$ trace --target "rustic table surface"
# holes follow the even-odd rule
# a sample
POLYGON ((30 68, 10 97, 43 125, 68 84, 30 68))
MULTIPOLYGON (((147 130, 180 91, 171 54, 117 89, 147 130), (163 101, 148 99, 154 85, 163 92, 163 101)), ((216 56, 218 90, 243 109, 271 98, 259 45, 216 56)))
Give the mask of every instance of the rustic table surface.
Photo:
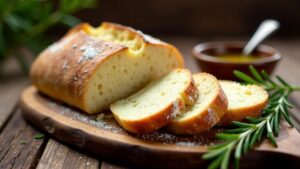
MULTIPOLYGON (((54 168, 61 169, 75 169, 79 168, 92 169, 96 168, 107 169, 117 169, 126 168, 112 164, 113 162, 108 163, 99 158, 90 156, 83 152, 81 152, 75 148, 69 147, 47 136, 41 139, 33 139, 33 136, 41 132, 35 129, 23 119, 21 111, 18 104, 19 97, 23 89, 30 84, 30 80, 26 77, 16 73, 11 73, 8 71, 1 76, 0 83, 0 91, 1 95, 0 100, 0 169, 21 168, 27 168, 50 169, 54 168)), ((280 40, 276 41, 269 41, 267 44, 279 49, 285 58, 281 61, 276 70, 276 74, 283 76, 288 82, 300 85, 300 40, 280 40)), ((176 45, 184 56, 187 67, 194 72, 198 72, 200 71, 190 54, 192 47, 200 41, 192 38, 171 37, 163 38, 163 39, 176 45)), ((300 130, 300 93, 296 93, 291 96, 291 100, 295 107, 292 111, 293 118, 297 129, 300 130)))

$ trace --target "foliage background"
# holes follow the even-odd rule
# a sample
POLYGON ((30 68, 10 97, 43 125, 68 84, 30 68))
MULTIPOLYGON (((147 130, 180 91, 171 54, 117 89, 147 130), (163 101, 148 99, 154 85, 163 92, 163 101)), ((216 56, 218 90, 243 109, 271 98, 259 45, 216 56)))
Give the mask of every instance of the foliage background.
POLYGON ((52 40, 45 32, 56 25, 63 25, 71 27, 79 23, 81 20, 71 15, 74 13, 85 8, 90 8, 96 5, 94 0, 61 0, 57 1, 49 0, 0 0, 0 65, 9 57, 15 57, 18 61, 24 72, 28 72, 28 65, 29 65, 23 57, 25 48, 35 55, 48 45, 52 40))

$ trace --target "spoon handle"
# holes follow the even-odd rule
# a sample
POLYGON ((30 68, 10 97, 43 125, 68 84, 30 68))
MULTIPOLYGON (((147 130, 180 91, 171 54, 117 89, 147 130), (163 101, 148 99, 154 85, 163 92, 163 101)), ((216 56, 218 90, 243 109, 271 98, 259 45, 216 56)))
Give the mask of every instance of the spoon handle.
POLYGON ((266 20, 262 22, 259 27, 250 40, 244 48, 242 52, 242 54, 246 56, 250 54, 260 43, 274 31, 278 29, 280 25, 278 21, 274 20, 266 20))

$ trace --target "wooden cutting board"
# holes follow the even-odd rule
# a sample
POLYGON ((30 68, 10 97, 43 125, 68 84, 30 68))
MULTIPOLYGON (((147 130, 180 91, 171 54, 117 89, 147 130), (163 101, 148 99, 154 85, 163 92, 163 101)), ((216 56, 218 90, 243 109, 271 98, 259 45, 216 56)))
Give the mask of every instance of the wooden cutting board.
MULTIPOLYGON (((202 161, 201 156, 206 152, 207 146, 219 142, 214 137, 215 133, 223 129, 215 128, 201 134, 192 136, 180 136, 171 134, 161 130, 151 134, 139 135, 133 135, 123 130, 115 121, 110 112, 103 113, 99 115, 88 115, 77 109, 64 104, 39 93, 35 87, 31 86, 23 91, 21 98, 21 105, 24 117, 31 123, 38 128, 45 131, 55 138, 70 145, 74 145, 87 152, 111 161, 120 162, 135 166, 146 166, 150 168, 195 168, 201 166, 207 165, 207 161, 202 161)), ((283 123, 279 137, 277 136, 278 148, 275 148, 266 140, 257 146, 255 150, 250 152, 245 159, 249 161, 259 159, 260 161, 267 160, 274 156, 287 157, 296 161, 300 161, 300 134, 294 129, 283 123)))

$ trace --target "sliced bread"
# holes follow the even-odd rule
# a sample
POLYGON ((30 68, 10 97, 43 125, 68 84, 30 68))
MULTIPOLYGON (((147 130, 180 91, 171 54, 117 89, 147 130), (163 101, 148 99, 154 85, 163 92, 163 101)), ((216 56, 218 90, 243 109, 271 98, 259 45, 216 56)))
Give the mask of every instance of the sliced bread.
POLYGON ((194 80, 199 91, 198 98, 194 104, 186 107, 182 113, 171 121, 167 126, 167 129, 174 133, 179 134, 195 134, 209 129, 218 123, 223 115, 224 115, 227 108, 228 102, 226 96, 223 91, 220 85, 218 80, 213 76, 207 73, 198 73, 193 76, 194 80))
POLYGON ((43 51, 34 62, 31 68, 31 77, 33 84, 37 87, 39 91, 56 99, 81 109, 86 112, 91 114, 98 113, 107 108, 113 103, 122 98, 129 96, 143 87, 151 81, 170 71, 175 68, 180 68, 184 67, 182 56, 175 47, 129 27, 105 22, 100 27, 96 28, 84 23, 72 29, 60 40, 56 42, 43 51))
POLYGON ((228 100, 229 103, 228 108, 225 114, 218 125, 227 125, 231 123, 233 121, 240 121, 244 119, 249 116, 250 117, 256 117, 260 115, 261 114, 261 110, 265 107, 268 101, 268 94, 263 88, 256 85, 240 85, 242 84, 236 82, 228 81, 221 80, 220 83, 224 91, 227 96, 228 100))
POLYGON ((197 98, 198 91, 193 81, 192 75, 190 71, 186 69, 175 69, 158 79, 154 81, 136 93, 127 98, 112 104, 110 108, 115 118, 120 125, 129 132, 141 134, 145 133, 149 133, 154 131, 160 128, 166 124, 172 119, 176 117, 184 108, 186 104, 193 104, 197 98))

